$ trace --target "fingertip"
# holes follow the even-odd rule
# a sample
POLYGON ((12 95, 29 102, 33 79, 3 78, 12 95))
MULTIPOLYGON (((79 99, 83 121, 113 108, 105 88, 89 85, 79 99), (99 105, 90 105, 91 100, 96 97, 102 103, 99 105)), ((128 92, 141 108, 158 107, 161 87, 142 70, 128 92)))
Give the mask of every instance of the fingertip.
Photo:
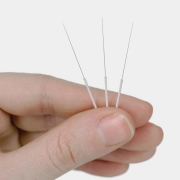
POLYGON ((154 136, 153 141, 154 143, 152 144, 154 144, 152 148, 157 147, 160 145, 163 139, 164 133, 163 134, 163 129, 159 126, 156 125, 152 123, 149 123, 149 128, 152 130, 150 130, 153 136, 154 136))
POLYGON ((163 138, 163 132, 162 128, 151 123, 148 123, 143 126, 136 129, 136 132, 134 136, 131 141, 124 145, 123 148, 124 149, 134 151, 145 151, 149 150, 154 149, 162 142, 163 138))
POLYGON ((144 101, 143 100, 144 104, 144 108, 147 113, 146 112, 147 119, 150 119, 153 113, 153 108, 152 104, 148 103, 150 102, 144 101))
POLYGON ((156 125, 157 129, 156 132, 157 130, 157 138, 158 136, 157 141, 157 146, 159 146, 162 142, 164 137, 164 133, 162 128, 161 127, 156 125))
POLYGON ((135 125, 136 123, 136 128, 140 127, 144 125, 151 119, 153 112, 153 108, 152 104, 151 104, 148 102, 143 100, 139 100, 137 108, 137 112, 141 112, 142 113, 138 113, 136 114, 136 118, 133 118, 136 120, 135 125), (137 121, 138 120, 140 121, 137 121))
POLYGON ((145 118, 148 122, 152 116, 153 112, 153 108, 152 104, 146 101, 142 100, 142 108, 141 106, 142 110, 143 111, 147 113, 144 113, 144 120, 145 118))

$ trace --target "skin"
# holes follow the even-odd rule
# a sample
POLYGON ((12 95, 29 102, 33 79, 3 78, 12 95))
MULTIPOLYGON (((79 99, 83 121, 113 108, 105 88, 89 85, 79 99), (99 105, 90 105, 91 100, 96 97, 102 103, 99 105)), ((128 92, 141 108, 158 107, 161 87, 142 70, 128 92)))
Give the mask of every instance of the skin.
MULTIPOLYGON (((85 86, 77 84, 53 77, 39 74, 7 73, 0 73, 0 169, 0 179, 31 179, 49 179, 54 179, 73 169, 80 170, 92 174, 100 176, 116 176, 122 174, 127 171, 130 163, 137 163, 148 160, 155 154, 156 148, 161 142, 163 138, 163 132, 161 128, 149 122, 153 109, 149 103, 131 96, 126 95, 122 95, 119 108, 115 108, 117 93, 109 91, 109 108, 105 108, 105 100, 104 91, 96 88, 91 88, 93 96, 99 109, 94 109, 85 86), (123 123, 122 127, 127 135, 127 140, 121 143, 110 145, 101 140, 95 129, 104 117, 115 114, 119 114, 128 119, 134 131, 133 136, 123 123)), ((111 139, 119 138, 114 135, 116 126, 113 129, 109 129, 108 137, 111 139)))

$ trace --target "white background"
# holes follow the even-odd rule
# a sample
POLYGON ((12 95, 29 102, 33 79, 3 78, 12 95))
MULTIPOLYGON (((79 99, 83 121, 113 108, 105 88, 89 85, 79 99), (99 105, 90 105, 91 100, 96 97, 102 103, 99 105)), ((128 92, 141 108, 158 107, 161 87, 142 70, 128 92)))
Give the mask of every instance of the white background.
MULTIPOLYGON (((111 90, 117 91, 124 61, 130 28, 132 20, 134 21, 134 26, 124 78, 124 82, 122 92, 148 101, 154 106, 154 112, 150 121, 157 124, 163 128, 165 134, 163 142, 158 148, 156 155, 150 160, 146 162, 132 165, 127 173, 119 177, 110 178, 125 180, 136 179, 140 180, 165 179, 171 179, 176 180, 180 179, 179 171, 180 149, 179 143, 180 133, 179 127, 180 113, 180 98, 179 94, 180 90, 179 82, 180 78, 180 66, 179 62, 180 56, 179 50, 180 44, 180 13, 178 1, 168 0, 144 0, 120 1, 111 0, 107 1, 89 0, 55 1, 46 0, 16 1, 0 0, 0 72, 24 72, 49 74, 61 78, 79 83, 83 83, 82 77, 79 70, 62 25, 64 21, 85 75, 88 81, 89 85, 104 89, 104 81, 101 26, 101 16, 104 20, 105 45, 107 65, 108 87, 111 90)), ((90 179, 99 180, 104 178, 89 175, 81 172, 71 171, 60 178, 64 180, 75 179, 90 179)))

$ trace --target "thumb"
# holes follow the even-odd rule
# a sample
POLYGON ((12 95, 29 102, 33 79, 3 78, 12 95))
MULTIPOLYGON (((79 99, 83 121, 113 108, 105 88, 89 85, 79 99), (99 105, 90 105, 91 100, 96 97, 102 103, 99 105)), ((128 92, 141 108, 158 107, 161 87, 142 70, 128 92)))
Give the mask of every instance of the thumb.
MULTIPOLYGON (((87 111, 74 115, 58 126, 49 131, 42 136, 23 147, 18 150, 7 153, 0 157, 1 162, 4 162, 3 167, 4 175, 2 179, 30 179, 47 180, 54 179, 73 169, 74 169, 81 165, 105 155, 120 147, 129 141, 134 134, 134 125, 131 116, 124 111, 117 108, 99 108, 97 109, 87 111)), ((1 178, 1 171, 0 176, 1 178)))

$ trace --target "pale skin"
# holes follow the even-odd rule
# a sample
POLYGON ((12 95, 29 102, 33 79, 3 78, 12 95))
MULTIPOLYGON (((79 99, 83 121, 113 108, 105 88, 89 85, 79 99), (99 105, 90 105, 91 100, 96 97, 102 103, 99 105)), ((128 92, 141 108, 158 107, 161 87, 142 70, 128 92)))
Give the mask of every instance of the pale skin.
POLYGON ((119 108, 115 108, 117 93, 113 92, 109 92, 109 108, 105 108, 105 98, 104 91, 96 88, 91 88, 93 95, 99 109, 94 109, 85 86, 49 76, 33 74, 13 73, 0 73, 0 171, 0 179, 9 180, 9 179, 18 180, 20 179, 25 180, 49 180, 54 179, 73 169, 84 171, 91 174, 102 176, 116 176, 122 174, 127 171, 130 164, 145 161, 149 159, 155 154, 156 148, 161 142, 163 137, 163 132, 161 128, 149 122, 152 114, 152 107, 148 102, 126 95, 122 95, 119 108))

